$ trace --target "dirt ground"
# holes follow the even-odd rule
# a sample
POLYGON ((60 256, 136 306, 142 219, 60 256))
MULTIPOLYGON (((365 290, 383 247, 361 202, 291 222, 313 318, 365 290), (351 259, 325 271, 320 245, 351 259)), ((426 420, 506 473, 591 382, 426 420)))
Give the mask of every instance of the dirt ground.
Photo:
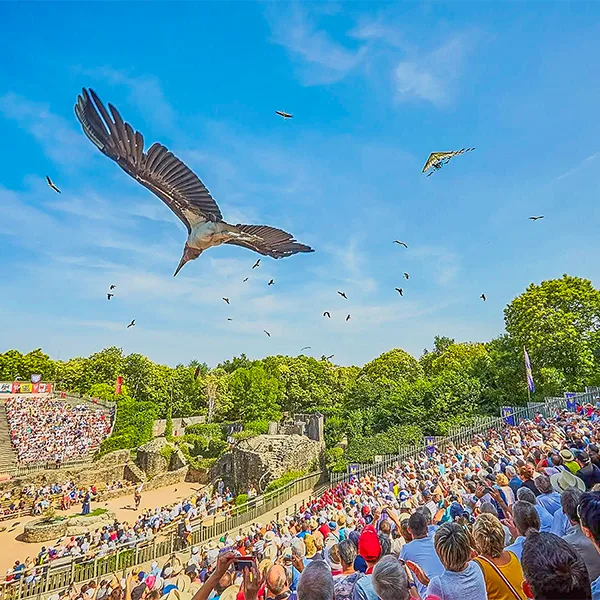
MULTIPOLYGON (((38 554, 42 546, 52 545, 52 541, 41 544, 31 544, 20 541, 26 523, 36 518, 31 516, 18 518, 8 521, 3 521, 0 525, 7 527, 6 531, 0 532, 0 574, 4 574, 11 568, 16 560, 23 560, 28 556, 34 556, 38 554)), ((143 492, 140 506, 140 510, 158 507, 173 503, 175 500, 184 498, 203 487, 199 484, 183 482, 179 484, 145 492, 143 492)), ((92 510, 96 508, 106 508, 114 512, 119 520, 126 521, 133 521, 139 512, 135 512, 132 487, 131 494, 104 502, 92 502, 92 510)), ((81 505, 75 505, 69 512, 57 511, 58 515, 76 515, 81 513, 81 505)))

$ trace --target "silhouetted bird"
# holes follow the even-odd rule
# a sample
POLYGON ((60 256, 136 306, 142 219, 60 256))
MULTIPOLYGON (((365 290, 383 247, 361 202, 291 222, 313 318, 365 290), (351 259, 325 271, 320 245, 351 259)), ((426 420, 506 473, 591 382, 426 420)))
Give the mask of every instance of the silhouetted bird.
POLYGON ((481 294, 480 298, 484 301, 486 301, 486 296, 485 294, 481 294))
POLYGON ((195 368, 194 375, 194 380, 198 380, 197 379, 200 373, 201 369, 200 365, 199 365, 195 368))
POLYGON ((329 311, 325 311, 323 314, 324 318, 326 315, 326 317, 331 318, 330 312, 329 311))
POLYGON ((333 354, 328 356, 327 357, 326 355, 325 360, 329 360, 333 358, 335 355, 333 354))
POLYGON ((46 176, 47 184, 48 186, 56 192, 60 194, 61 192, 61 191, 51 180, 49 176, 46 176))
POLYGON ((401 288, 395 288, 395 290, 401 295, 399 296, 403 296, 403 289, 401 288))
POLYGON ((394 240, 394 243, 402 246, 406 248, 408 248, 407 244, 404 242, 398 240, 394 240))
POLYGON ((113 296, 114 298, 114 294, 107 293, 107 299, 110 301, 113 296))
POLYGON ((274 280, 272 279, 268 282, 268 286, 270 286, 274 284, 274 280))
POLYGON ((135 319, 133 319, 127 327, 128 328, 135 326, 135 319))
POLYGON ((404 274, 403 274, 405 278, 406 279, 408 280, 410 276, 408 273, 404 272, 404 274))
POLYGON ((311 349, 311 347, 310 346, 306 346, 306 347, 301 348, 300 352, 301 350, 301 352, 307 349, 311 349))
POLYGON ((542 215, 540 216, 533 216, 529 217, 530 220, 535 221, 540 220, 538 219, 542 219, 545 217, 542 215))
POLYGON ((224 221, 220 209, 204 184, 186 165, 160 144, 155 143, 145 153, 143 136, 122 120, 118 111, 109 103, 107 110, 93 90, 83 89, 75 107, 75 112, 87 137, 106 155, 119 164, 122 169, 155 194, 179 217, 189 231, 181 260, 175 271, 174 277, 188 261, 196 259, 208 248, 224 244, 237 245, 276 259, 287 257, 300 252, 313 252, 312 248, 296 241, 291 234, 273 227, 261 225, 229 224, 224 221))
POLYGON ((343 292, 337 291, 338 294, 344 298, 347 299, 347 297, 345 293, 346 292, 343 292))
POLYGON ((113 285, 110 285, 109 289, 112 290, 116 288, 116 285, 112 284, 113 285))
POLYGON ((277 115, 281 116, 285 120, 293 118, 293 115, 285 112, 283 111, 275 111, 277 115))
POLYGON ((234 319, 230 318, 227 318, 228 321, 232 321, 234 319))
POLYGON ((247 282, 249 278, 247 276, 244 280, 243 278, 243 282, 247 282))
POLYGON ((351 319, 351 315, 349 314, 348 314, 345 320, 348 321, 351 319))
POLYGON ((255 268, 259 267, 261 260, 262 259, 257 259, 257 260, 252 267, 252 269, 256 269, 255 268))
POLYGON ((269 337, 271 337, 271 335, 267 330, 263 330, 265 334, 269 337))
POLYGON ((222 300, 224 300, 229 306, 230 302, 229 298, 224 298, 226 297, 222 298, 222 300))

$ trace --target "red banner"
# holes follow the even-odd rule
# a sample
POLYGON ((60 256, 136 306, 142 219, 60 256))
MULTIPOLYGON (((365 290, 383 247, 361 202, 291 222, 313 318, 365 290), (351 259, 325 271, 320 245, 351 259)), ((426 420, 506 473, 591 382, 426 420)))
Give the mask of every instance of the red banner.
POLYGON ((122 385, 123 381, 123 377, 122 376, 118 376, 117 378, 115 391, 115 395, 120 395, 121 393, 122 385))

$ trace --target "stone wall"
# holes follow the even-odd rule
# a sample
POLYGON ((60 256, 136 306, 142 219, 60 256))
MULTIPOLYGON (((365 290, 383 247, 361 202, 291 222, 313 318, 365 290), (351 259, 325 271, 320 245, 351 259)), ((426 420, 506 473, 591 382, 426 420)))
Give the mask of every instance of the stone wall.
MULTIPOLYGON (((179 437, 185 434, 185 428, 191 425, 205 422, 205 416, 194 416, 196 417, 173 418, 173 435, 179 437)), ((163 436, 166 428, 166 419, 154 420, 153 431, 153 436, 156 437, 163 436)))
POLYGON ((264 489, 269 481, 279 478, 285 473, 292 470, 306 470, 314 461, 319 461, 324 447, 322 443, 310 439, 305 436, 293 435, 262 435, 242 441, 233 448, 228 458, 224 457, 218 464, 223 473, 216 473, 231 484, 235 484, 235 491, 242 494, 252 482, 258 489, 264 489))
POLYGON ((175 471, 169 471, 159 474, 145 482, 143 489, 148 490, 155 489, 180 483, 185 481, 189 466, 185 466, 175 471))
POLYGON ((318 413, 312 413, 308 414, 297 414, 280 422, 270 422, 268 431, 269 435, 301 435, 318 442, 324 442, 324 418, 322 414, 318 413))

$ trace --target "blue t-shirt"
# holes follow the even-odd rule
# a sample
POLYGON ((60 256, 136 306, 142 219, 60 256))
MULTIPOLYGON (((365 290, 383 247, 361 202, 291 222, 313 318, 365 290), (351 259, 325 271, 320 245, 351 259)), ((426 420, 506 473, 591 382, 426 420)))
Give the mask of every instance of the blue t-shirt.
MULTIPOLYGON (((401 559, 414 562, 421 567, 429 579, 440 575, 444 572, 444 568, 434 548, 433 540, 433 536, 424 538, 416 539, 403 546, 400 556, 401 559)), ((427 587, 423 585, 417 580, 415 580, 419 594, 424 598, 427 587)))
POLYGON ((599 577, 593 581, 591 585, 592 596, 592 600, 600 600, 600 577, 599 577))
POLYGON ((372 579, 372 575, 367 575, 360 578, 355 584, 353 593, 352 600, 379 600, 378 596, 375 592, 373 586, 372 579))
POLYGON ((442 600, 487 600, 487 594, 485 580, 481 568, 473 562, 469 562, 466 568, 461 572, 454 572, 445 570, 441 575, 431 578, 427 591, 427 595, 434 595, 438 597, 442 600))
POLYGON ((504 549, 513 553, 518 559, 520 563, 522 555, 523 549, 523 544, 525 540, 525 536, 520 536, 516 538, 514 543, 504 549))
POLYGON ((542 506, 536 503, 535 507, 538 513, 540 519, 541 525, 540 532, 551 532, 553 525, 553 516, 542 506))
POLYGON ((552 527, 551 532, 560 537, 564 536, 568 530, 572 526, 561 508, 554 514, 552 527))
POLYGON ((536 502, 547 510, 550 514, 554 516, 557 511, 561 509, 561 503, 560 496, 561 495, 554 491, 549 493, 538 496, 536 502))

